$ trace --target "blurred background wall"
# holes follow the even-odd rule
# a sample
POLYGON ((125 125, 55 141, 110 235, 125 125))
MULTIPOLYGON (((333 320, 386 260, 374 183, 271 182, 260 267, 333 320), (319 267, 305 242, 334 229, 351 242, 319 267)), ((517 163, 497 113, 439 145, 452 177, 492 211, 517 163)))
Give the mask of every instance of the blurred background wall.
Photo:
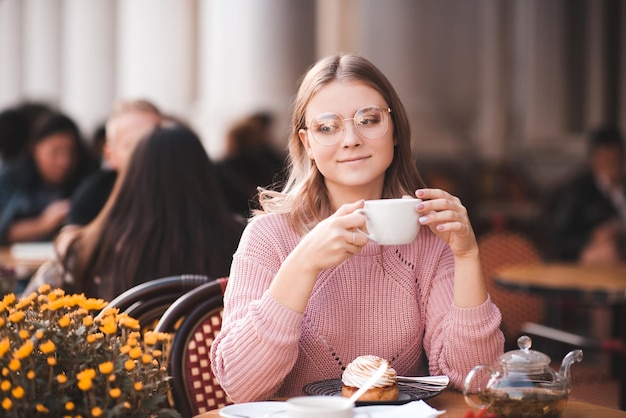
POLYGON ((165 111, 188 121, 201 134, 209 155, 217 159, 223 154, 225 133, 234 120, 257 110, 271 111, 277 118, 275 137, 278 147, 286 143, 290 105, 300 76, 319 57, 342 51, 358 51, 379 66, 396 87, 407 108, 412 124, 415 156, 421 168, 433 182, 455 180, 461 194, 471 186, 480 189, 480 198, 497 203, 502 194, 527 194, 533 200, 531 189, 541 194, 584 164, 586 134, 598 125, 615 124, 626 129, 626 0, 71 0, 0 0, 0 108, 27 101, 45 101, 75 116, 87 136, 104 120, 116 98, 142 97, 152 100, 165 111))

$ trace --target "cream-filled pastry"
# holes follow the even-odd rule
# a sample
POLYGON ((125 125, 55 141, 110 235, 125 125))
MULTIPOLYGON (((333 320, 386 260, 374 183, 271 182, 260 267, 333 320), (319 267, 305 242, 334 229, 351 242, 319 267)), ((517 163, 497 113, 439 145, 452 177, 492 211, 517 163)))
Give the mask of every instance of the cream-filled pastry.
POLYGON ((376 371, 379 367, 381 363, 386 363, 387 369, 385 372, 372 387, 365 392, 358 400, 361 401, 386 401, 398 399, 398 394, 397 373, 389 364, 388 360, 372 355, 364 355, 356 358, 347 366, 342 375, 342 397, 349 397, 359 389, 376 371))

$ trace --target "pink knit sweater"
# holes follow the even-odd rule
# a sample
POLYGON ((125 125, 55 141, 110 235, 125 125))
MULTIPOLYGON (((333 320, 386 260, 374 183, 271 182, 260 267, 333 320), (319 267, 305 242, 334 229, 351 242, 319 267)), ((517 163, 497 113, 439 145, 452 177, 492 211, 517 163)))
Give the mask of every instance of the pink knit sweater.
POLYGON ((459 387, 468 371, 478 363, 495 364, 503 349, 504 339, 499 327, 501 318, 499 310, 490 300, 475 308, 461 309, 453 305, 453 285, 454 261, 450 248, 427 228, 422 228, 414 243, 397 246, 383 246, 370 242, 356 255, 337 266, 320 273, 304 314, 297 313, 280 304, 270 296, 267 290, 279 267, 301 238, 291 229, 283 215, 267 214, 256 218, 247 226, 235 255, 225 296, 225 307, 222 329, 211 348, 212 367, 221 385, 234 402, 245 402, 284 396, 301 395, 304 384, 324 379, 340 378, 344 367, 357 356, 371 354, 387 358, 400 375, 416 375, 426 353, 430 374, 447 374, 455 387, 459 387))

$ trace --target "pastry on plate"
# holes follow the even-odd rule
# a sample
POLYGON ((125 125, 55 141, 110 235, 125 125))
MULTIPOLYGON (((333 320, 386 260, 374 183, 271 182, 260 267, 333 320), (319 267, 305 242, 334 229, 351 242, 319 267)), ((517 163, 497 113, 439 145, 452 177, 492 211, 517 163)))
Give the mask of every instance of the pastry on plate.
POLYGON ((385 363, 387 367, 386 371, 379 380, 358 399, 358 401, 390 401, 397 400, 399 395, 396 371, 390 366, 388 360, 372 355, 364 355, 356 358, 347 366, 342 375, 342 397, 349 397, 359 389, 376 371, 379 367, 381 363, 385 363))

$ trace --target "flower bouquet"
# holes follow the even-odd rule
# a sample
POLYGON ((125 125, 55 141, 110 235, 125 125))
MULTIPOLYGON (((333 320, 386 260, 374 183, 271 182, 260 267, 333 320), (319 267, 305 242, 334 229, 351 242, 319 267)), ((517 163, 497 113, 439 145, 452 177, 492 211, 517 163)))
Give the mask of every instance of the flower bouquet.
POLYGON ((45 284, 38 291, 17 301, 14 294, 7 294, 0 302, 0 416, 9 418, 56 417, 180 417, 179 413, 167 406, 168 383, 167 362, 169 334, 146 332, 143 336, 138 332, 140 325, 137 320, 112 308, 106 308, 107 301, 87 298, 83 295, 67 295, 60 289, 53 290, 45 284), (102 311, 96 319, 91 313, 102 311))

